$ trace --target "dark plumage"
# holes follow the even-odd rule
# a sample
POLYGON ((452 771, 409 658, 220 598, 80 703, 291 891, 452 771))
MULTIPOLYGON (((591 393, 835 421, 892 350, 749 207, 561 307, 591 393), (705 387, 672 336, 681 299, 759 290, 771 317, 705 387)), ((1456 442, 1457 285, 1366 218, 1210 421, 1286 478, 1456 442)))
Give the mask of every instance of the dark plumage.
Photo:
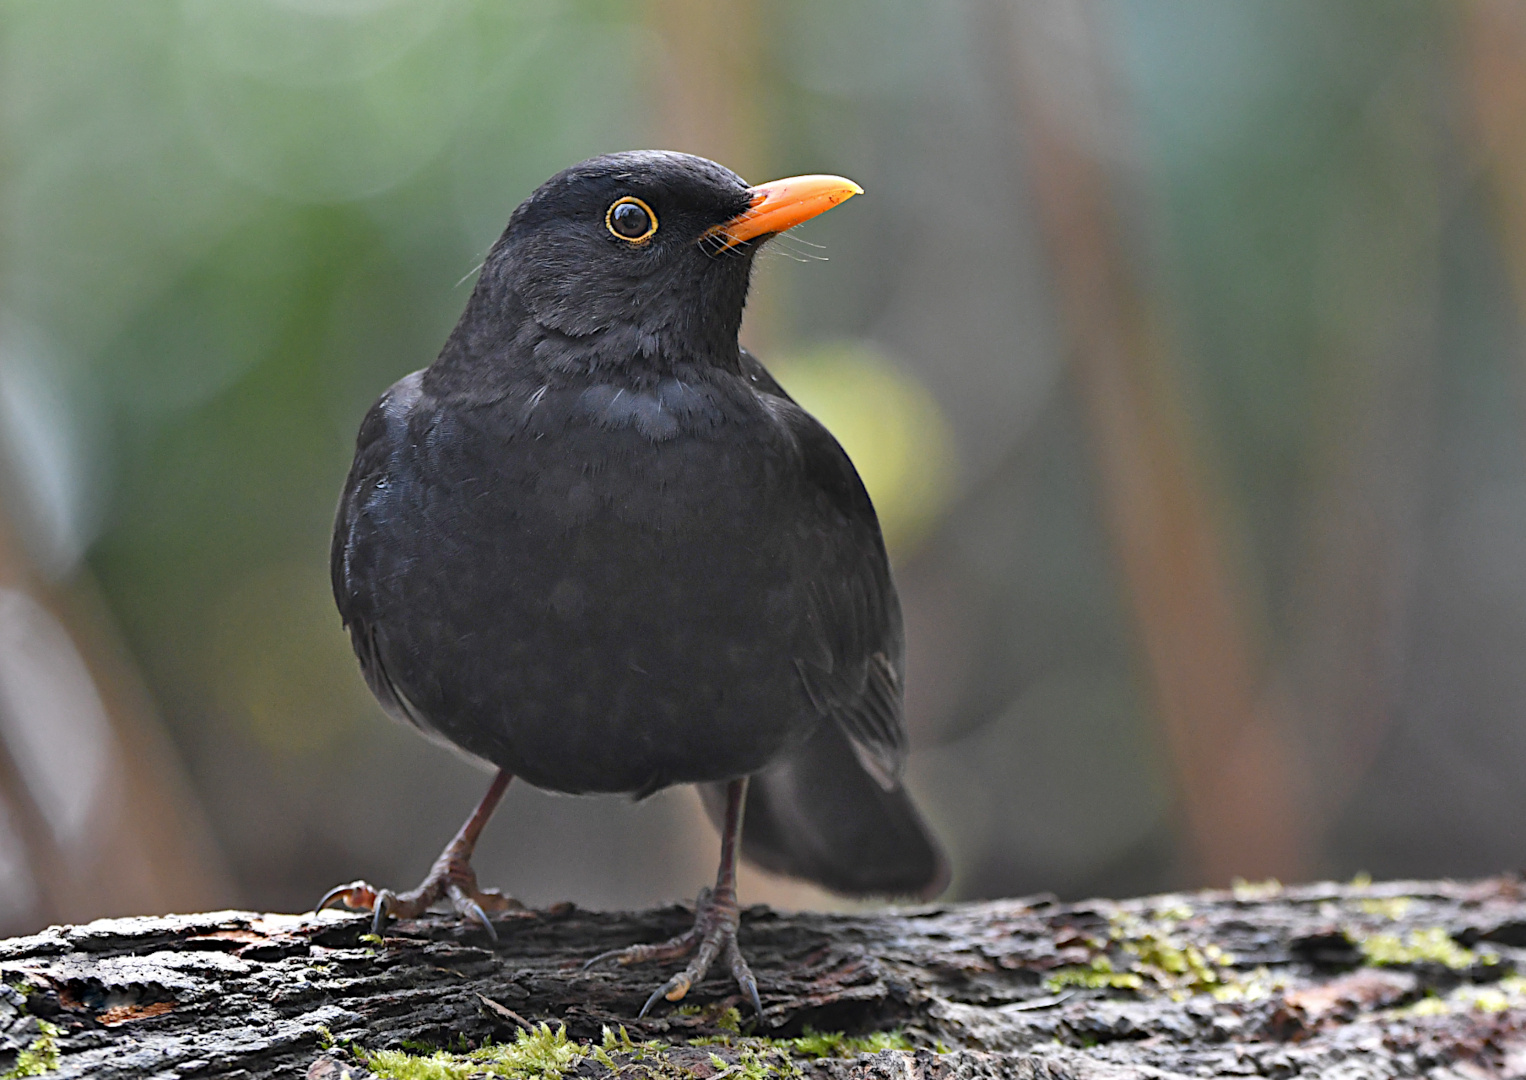
MULTIPOLYGON (((798 192, 841 178, 801 178, 755 189, 713 161, 646 150, 592 158, 550 179, 515 211, 437 361, 391 387, 364 418, 331 549, 334 593, 369 686, 390 713, 528 783, 557 791, 650 793, 675 783, 700 782, 719 816, 747 790, 741 852, 764 866, 850 893, 926 894, 943 887, 945 862, 897 780, 907 752, 902 708, 903 642, 900 613, 873 507, 851 463, 829 432, 791 400, 737 340, 754 254, 769 232, 811 215, 798 192), (655 233, 636 241, 624 236, 655 217, 655 233)), ((470 877, 471 822, 422 887, 400 898, 356 882, 330 898, 409 916, 445 896, 492 928, 481 909, 503 903, 470 877)), ((723 880, 701 903, 700 932, 716 937, 748 989, 734 941, 735 901, 723 880)), ((678 976, 662 990, 683 996, 678 976)))

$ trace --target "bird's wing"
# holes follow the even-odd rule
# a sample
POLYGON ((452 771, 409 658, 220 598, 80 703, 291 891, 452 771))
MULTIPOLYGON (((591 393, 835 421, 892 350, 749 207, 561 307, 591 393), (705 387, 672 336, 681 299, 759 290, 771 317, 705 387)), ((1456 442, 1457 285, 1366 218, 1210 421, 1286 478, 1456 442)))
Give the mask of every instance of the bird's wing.
POLYGON ((416 372, 394 384, 375 402, 364 418, 357 437, 356 452, 338 507, 331 549, 331 581, 336 604, 346 625, 365 615, 365 590, 357 587, 357 576, 365 569, 357 563, 366 562, 370 545, 364 508, 381 484, 386 484, 396 446, 407 437, 409 413, 421 395, 421 372, 416 372))
POLYGON ((808 650, 795 661, 813 704, 841 727, 866 770, 887 790, 896 787, 909 749, 903 710, 904 641, 900 609, 876 515, 869 497, 851 461, 830 433, 804 410, 786 408, 799 447, 808 491, 816 506, 819 531, 803 539, 798 564, 810 568, 807 600, 810 620, 808 650))
POLYGON ((407 435, 408 413, 420 396, 420 373, 415 373, 394 384, 369 410, 359 430, 355 457, 339 503, 331 549, 331 580, 335 601, 358 658, 364 678, 386 711, 428 733, 433 729, 387 671, 376 631, 373 590, 365 586, 383 569, 376 565, 385 552, 373 542, 366 508, 380 485, 386 483, 395 448, 407 435))

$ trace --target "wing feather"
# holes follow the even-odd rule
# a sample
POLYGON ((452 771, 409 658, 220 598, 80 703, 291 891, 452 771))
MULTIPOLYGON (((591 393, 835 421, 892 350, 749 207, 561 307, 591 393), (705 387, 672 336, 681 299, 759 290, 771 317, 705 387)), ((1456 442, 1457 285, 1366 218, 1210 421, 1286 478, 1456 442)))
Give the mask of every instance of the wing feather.
POLYGON ((809 577, 807 639, 802 644, 795 662, 811 702, 847 735, 858 761, 885 790, 897 788, 909 747, 903 709, 904 641, 901 614, 880 529, 871 500, 847 454, 824 427, 790 400, 754 358, 743 352, 743 364, 755 387, 794 406, 780 411, 793 430, 802 457, 804 478, 816 509, 816 529, 806 536, 796 562, 809 577))

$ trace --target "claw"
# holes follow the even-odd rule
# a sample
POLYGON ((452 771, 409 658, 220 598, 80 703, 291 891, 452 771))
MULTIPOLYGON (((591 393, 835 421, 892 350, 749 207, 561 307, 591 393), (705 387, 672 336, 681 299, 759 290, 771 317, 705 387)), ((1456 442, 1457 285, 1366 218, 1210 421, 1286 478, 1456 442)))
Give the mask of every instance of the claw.
POLYGON ((616 949, 606 951, 595 956, 584 962, 581 969, 583 971, 588 971, 606 962, 619 957, 623 950, 616 949))
POLYGON ((347 884, 336 886, 325 893, 313 910, 314 915, 331 906, 340 906, 351 907, 356 905, 349 902, 351 893, 363 893, 371 889, 364 881, 358 880, 347 884))
POLYGON ((458 912, 475 921, 485 930, 494 945, 498 944, 498 936, 495 928, 481 905, 457 886, 451 885, 449 890, 453 905, 458 912))
POLYGON ((643 1019, 658 1000, 665 998, 670 1001, 679 1001, 686 995, 689 986, 680 984, 680 976, 675 976, 653 991, 638 1014, 637 1019, 643 1019))
POLYGON ((384 930, 396 898, 390 890, 383 889, 376 891, 372 909, 373 916, 371 930, 371 934, 379 937, 384 930))

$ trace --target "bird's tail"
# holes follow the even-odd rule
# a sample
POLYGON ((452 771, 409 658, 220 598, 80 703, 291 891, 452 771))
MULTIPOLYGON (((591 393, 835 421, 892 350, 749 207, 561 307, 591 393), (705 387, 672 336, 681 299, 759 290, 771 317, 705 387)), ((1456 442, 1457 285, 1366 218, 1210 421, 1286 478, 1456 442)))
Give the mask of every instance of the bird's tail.
MULTIPOLYGON (((750 779, 743 821, 742 856, 764 870, 814 882, 831 891, 846 895, 932 898, 946 887, 949 877, 948 861, 903 787, 886 790, 863 769, 845 736, 835 723, 827 722, 804 744, 750 779)), ((725 806, 725 783, 699 785, 702 799, 713 821, 719 822, 725 806)))

